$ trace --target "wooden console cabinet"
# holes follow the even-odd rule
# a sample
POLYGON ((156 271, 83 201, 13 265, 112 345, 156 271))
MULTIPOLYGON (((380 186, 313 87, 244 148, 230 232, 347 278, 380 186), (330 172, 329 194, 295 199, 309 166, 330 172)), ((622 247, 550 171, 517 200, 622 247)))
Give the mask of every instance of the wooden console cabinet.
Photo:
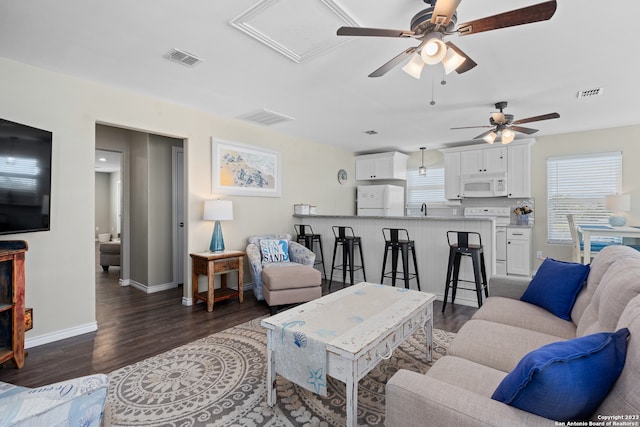
POLYGON ((29 249, 26 241, 0 241, 0 363, 13 359, 16 366, 21 369, 24 364, 25 300, 25 276, 24 272, 25 252, 29 249))

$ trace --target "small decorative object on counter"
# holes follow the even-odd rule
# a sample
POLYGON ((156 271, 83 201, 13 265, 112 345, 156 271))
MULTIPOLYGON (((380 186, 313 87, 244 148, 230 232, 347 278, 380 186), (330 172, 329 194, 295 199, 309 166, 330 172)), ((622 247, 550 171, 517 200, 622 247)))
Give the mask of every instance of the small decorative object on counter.
POLYGON ((529 214, 533 212, 533 211, 529 206, 525 205, 526 206, 516 207, 514 210, 515 215, 516 213, 517 219, 517 225, 528 225, 529 223, 529 214))
POLYGON ((309 215, 310 213, 310 205, 306 204, 294 204, 294 214, 301 215, 309 215))

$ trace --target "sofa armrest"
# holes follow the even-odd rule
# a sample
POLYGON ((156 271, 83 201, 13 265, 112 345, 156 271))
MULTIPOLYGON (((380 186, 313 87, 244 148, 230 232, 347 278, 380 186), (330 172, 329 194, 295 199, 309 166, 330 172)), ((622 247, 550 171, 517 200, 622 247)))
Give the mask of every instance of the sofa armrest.
POLYGON ((7 393, 0 394, 0 425, 36 426, 69 425, 79 425, 91 427, 100 427, 102 416, 104 411, 109 380, 105 374, 96 374, 35 388, 10 388, 7 393))
POLYGON ((289 257, 291 262, 295 262, 301 264, 313 267, 314 265, 316 256, 315 253, 303 245, 298 243, 294 241, 289 241, 289 257))
POLYGON ((527 277, 507 276, 494 275, 489 280, 488 288, 489 296, 499 296, 514 299, 519 299, 523 295, 531 280, 531 278, 527 277))
POLYGON ((553 425, 553 421, 515 408, 470 391, 455 386, 419 373, 401 369, 386 383, 386 427, 393 427, 428 426, 459 427, 495 426, 520 426, 524 427, 553 425))

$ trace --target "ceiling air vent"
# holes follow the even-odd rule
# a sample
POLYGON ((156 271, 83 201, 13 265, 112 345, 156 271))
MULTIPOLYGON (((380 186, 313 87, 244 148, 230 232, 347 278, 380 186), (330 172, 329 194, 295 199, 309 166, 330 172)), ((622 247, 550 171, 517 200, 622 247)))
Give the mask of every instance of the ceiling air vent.
POLYGON ((294 118, 286 115, 265 109, 261 109, 239 116, 238 118, 256 123, 267 126, 286 121, 295 120, 294 118))
POLYGON ((199 63, 203 61, 202 59, 195 56, 189 53, 177 49, 173 49, 167 53, 166 57, 173 61, 189 67, 192 67, 199 63))
POLYGON ((603 90, 603 88, 594 88, 596 89, 583 90, 578 92, 577 97, 578 98, 587 98, 597 96, 602 94, 603 90))

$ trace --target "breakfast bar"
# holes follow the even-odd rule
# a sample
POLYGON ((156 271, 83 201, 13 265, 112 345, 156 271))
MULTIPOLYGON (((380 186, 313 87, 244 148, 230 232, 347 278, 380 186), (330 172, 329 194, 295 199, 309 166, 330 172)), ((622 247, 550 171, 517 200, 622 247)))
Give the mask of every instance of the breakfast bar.
MULTIPOLYGON (((377 283, 380 279, 385 245, 382 228, 402 228, 407 229, 411 239, 415 241, 415 248, 421 287, 421 291, 435 294, 438 299, 443 299, 448 264, 449 248, 446 235, 447 231, 467 231, 480 233, 484 249, 487 277, 496 274, 496 257, 495 253, 496 243, 495 232, 496 220, 492 217, 436 216, 419 217, 405 216, 391 217, 332 215, 304 215, 294 214, 295 223, 311 225, 315 234, 320 234, 325 252, 325 267, 329 275, 331 268, 331 260, 333 256, 334 238, 332 226, 350 226, 361 237, 365 267, 368 281, 377 283)), ((456 297, 456 303, 477 306, 475 293, 460 289, 456 297)), ((462 262, 460 277, 472 280, 473 274, 471 262, 462 262)), ((363 271, 357 270, 355 278, 356 282, 364 281, 363 271)), ((334 281, 342 282, 342 275, 335 274, 334 281)), ((411 289, 417 290, 416 282, 411 280, 411 289)), ((399 280, 396 286, 403 286, 399 280)))

